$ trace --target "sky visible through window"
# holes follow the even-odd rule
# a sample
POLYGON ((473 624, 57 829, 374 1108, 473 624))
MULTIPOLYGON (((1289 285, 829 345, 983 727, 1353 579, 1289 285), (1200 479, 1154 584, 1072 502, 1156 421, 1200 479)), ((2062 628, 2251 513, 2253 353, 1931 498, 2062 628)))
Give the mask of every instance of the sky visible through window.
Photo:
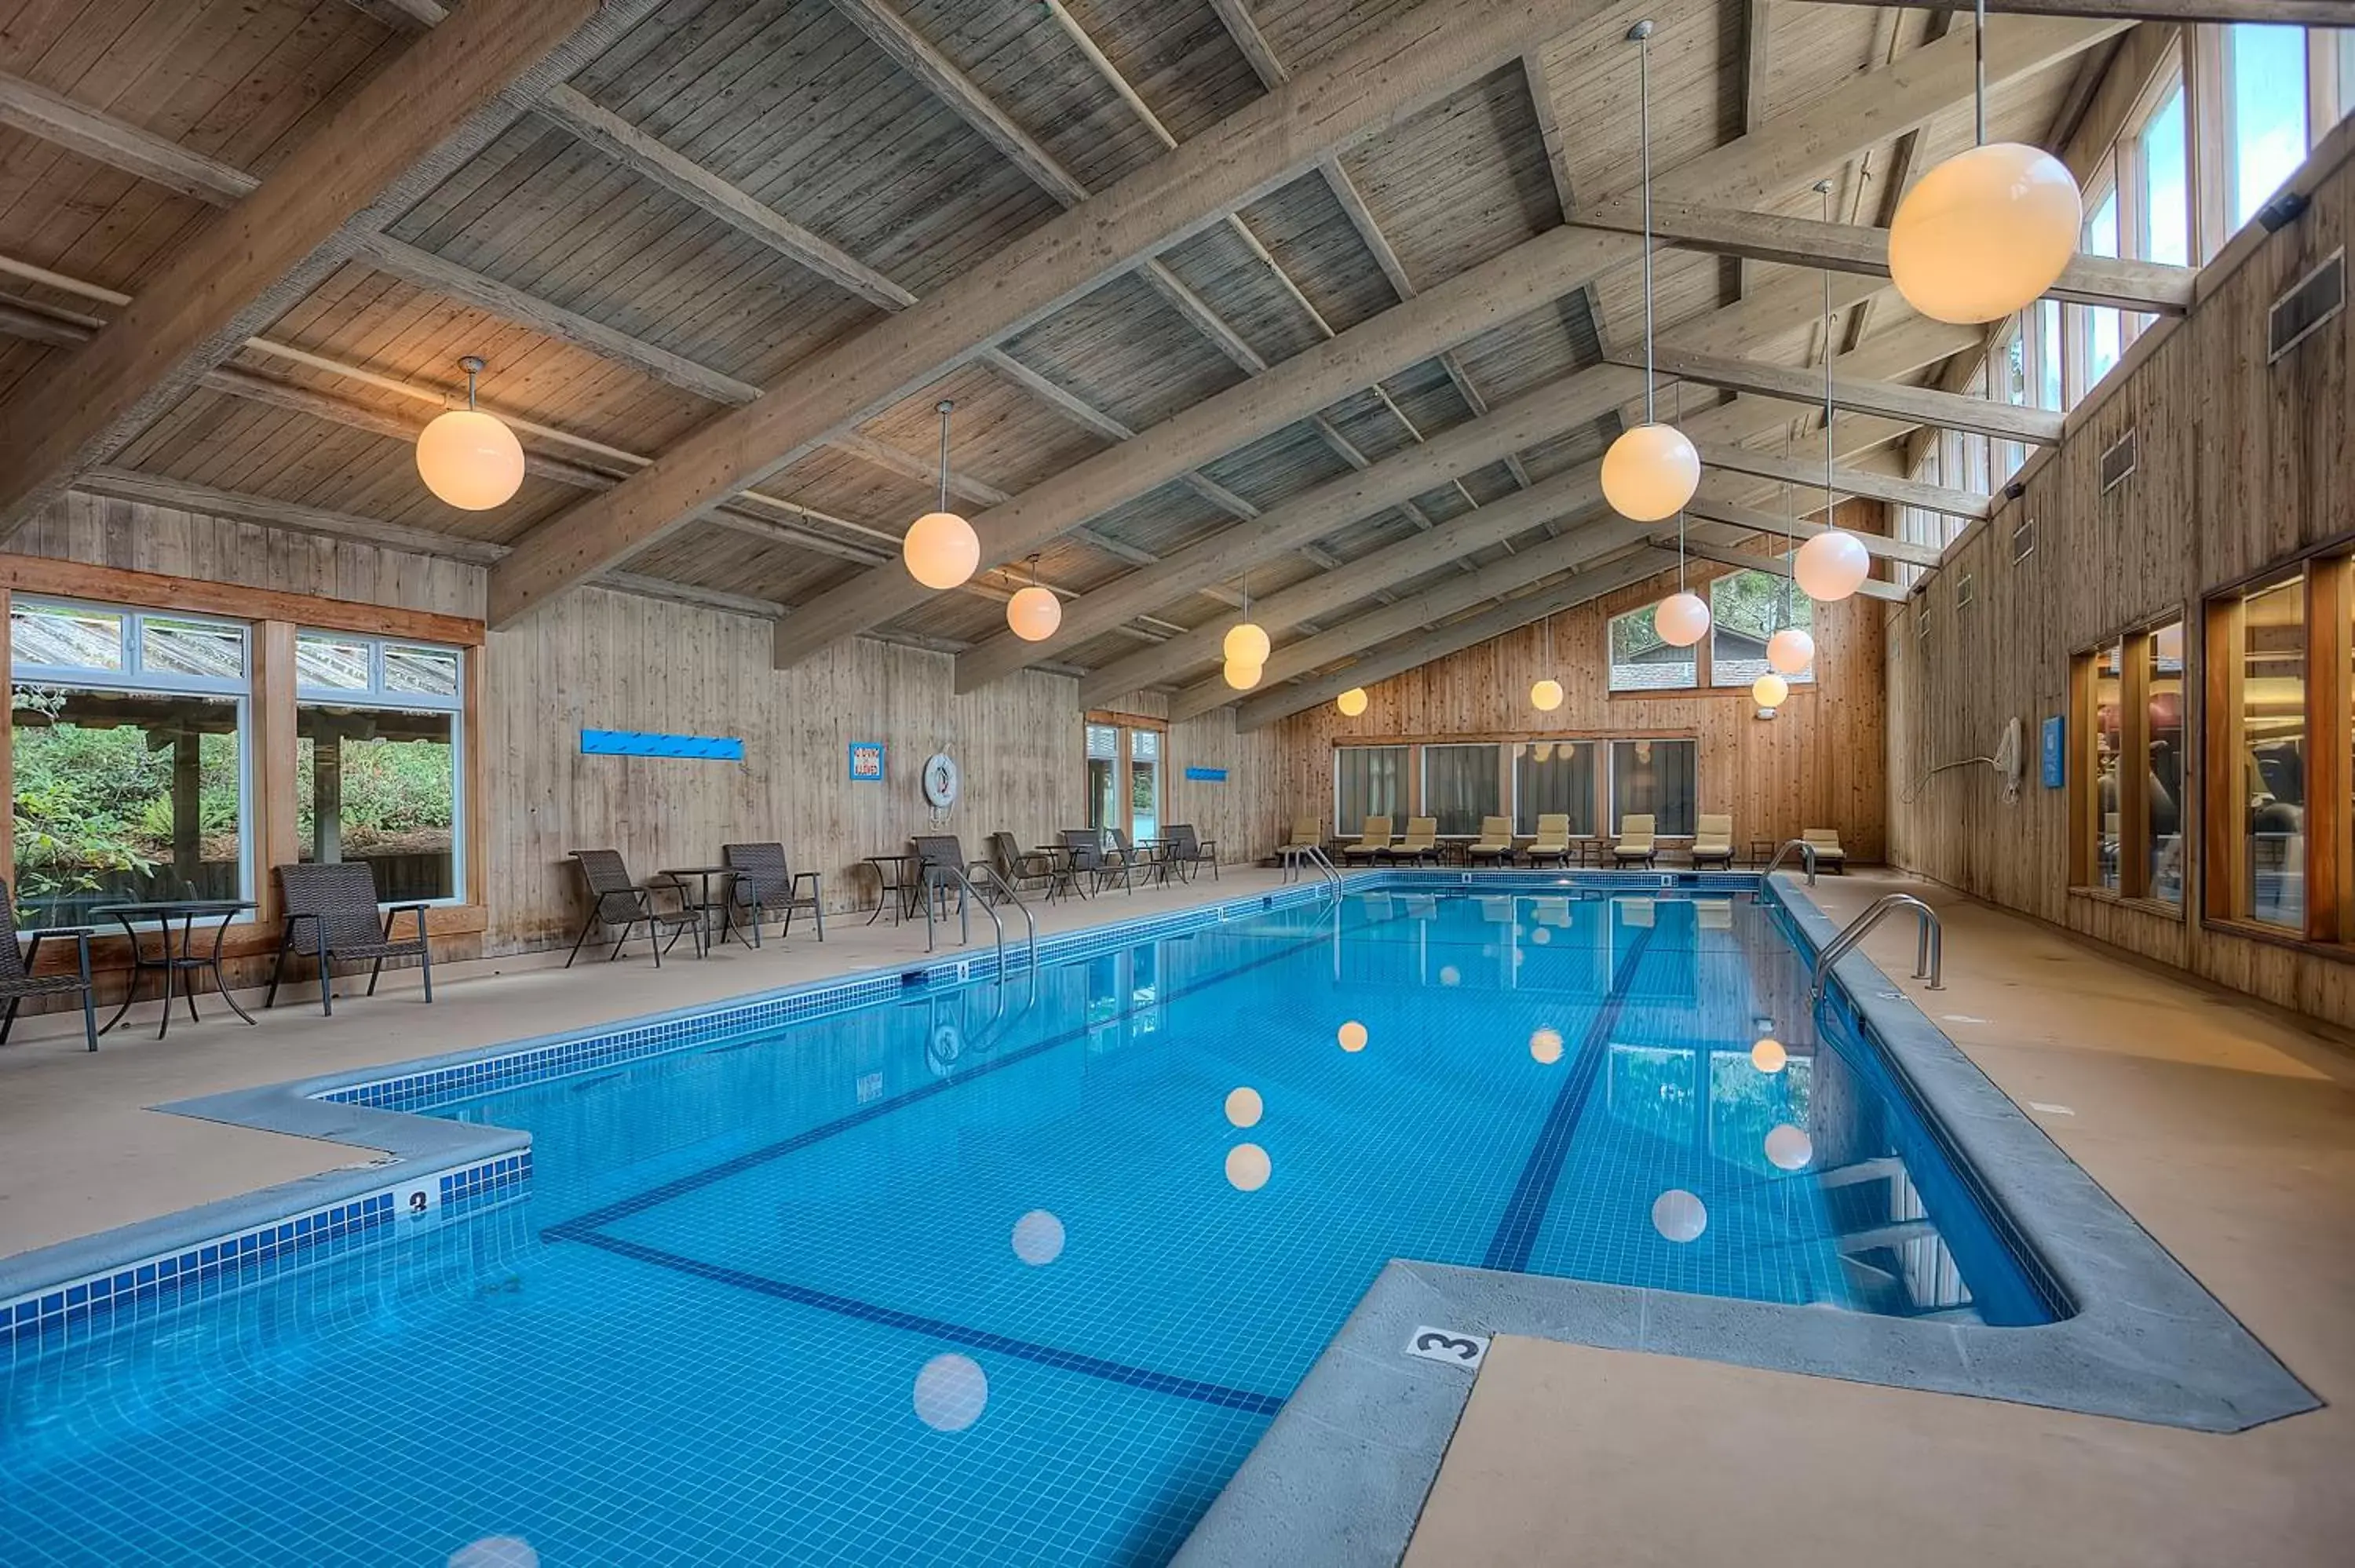
POLYGON ((2304 29, 2294 26, 2242 25, 2231 28, 2229 93, 2232 106, 2232 144, 2228 151, 2232 179, 2232 224, 2235 228, 2247 221, 2303 161, 2307 149, 2307 51, 2304 29))

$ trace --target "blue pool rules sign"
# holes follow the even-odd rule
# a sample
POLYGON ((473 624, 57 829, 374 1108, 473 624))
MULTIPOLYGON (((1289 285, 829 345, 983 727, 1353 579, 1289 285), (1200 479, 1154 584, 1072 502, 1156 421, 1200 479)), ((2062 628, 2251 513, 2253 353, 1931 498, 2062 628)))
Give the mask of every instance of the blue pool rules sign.
POLYGON ((2059 789, 2065 785, 2065 718, 2057 715, 2043 718, 2041 735, 2041 780, 2045 789, 2059 789))

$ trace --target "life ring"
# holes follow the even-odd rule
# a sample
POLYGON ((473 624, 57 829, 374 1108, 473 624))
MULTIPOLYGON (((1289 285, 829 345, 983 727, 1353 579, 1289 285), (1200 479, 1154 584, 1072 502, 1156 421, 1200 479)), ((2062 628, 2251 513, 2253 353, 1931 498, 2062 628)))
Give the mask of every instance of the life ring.
POLYGON ((936 810, 946 810, 954 804, 960 791, 961 775, 955 760, 945 753, 936 753, 926 759, 922 771, 922 790, 926 802, 936 810))

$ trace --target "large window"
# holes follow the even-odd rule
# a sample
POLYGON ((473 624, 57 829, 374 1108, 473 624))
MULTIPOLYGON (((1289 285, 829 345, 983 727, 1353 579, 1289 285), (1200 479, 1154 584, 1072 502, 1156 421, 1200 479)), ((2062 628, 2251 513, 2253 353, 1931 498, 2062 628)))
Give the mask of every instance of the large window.
POLYGON ((2070 767, 2072 885, 2180 907, 2184 896, 2186 783, 2190 772, 2186 759, 2184 630, 2180 620, 2129 631, 2112 642, 2080 655, 2075 662, 2070 729, 2075 754, 2070 767))
MULTIPOLYGON (((1710 610, 1710 679, 1712 685, 1745 687, 1771 670, 1765 657, 1767 642, 1774 631, 1789 625, 1810 630, 1814 623, 1814 602, 1786 577, 1760 570, 1741 570, 1712 578, 1708 589, 1710 610)), ((1813 663, 1787 680, 1795 686, 1814 682, 1813 663)))
POLYGON ((2233 914, 2267 925, 2303 930, 2307 910, 2306 845, 2307 796, 2306 577, 2301 573, 2247 593, 2237 609, 2241 626, 2236 706, 2238 736, 2245 775, 2242 833, 2243 851, 2233 914))
POLYGON ((1356 835, 1369 815, 1391 816, 1395 829, 1402 829, 1407 809, 1406 774, 1410 748, 1404 746, 1337 747, 1335 752, 1335 831, 1343 837, 1356 835))
POLYGON ((20 918, 40 925, 90 923, 93 906, 163 896, 250 897, 253 880, 250 770, 251 683, 248 630, 239 622, 17 597, 10 608, 15 868, 20 918))
POLYGON ((2159 628, 2146 639, 2143 699, 2147 767, 2140 782, 2147 802, 2144 814, 2148 896, 2179 906, 2185 895, 2184 839, 2186 798, 2184 626, 2178 620, 2159 628))
POLYGON ((2236 229, 2248 221, 2303 161, 2309 146, 2307 43, 2305 29, 2293 26, 2240 24, 2222 28, 2224 201, 2229 228, 2236 229))
POLYGON ((1694 832, 1697 806, 1696 763, 1698 743, 1689 739, 1634 739, 1611 742, 1611 830, 1615 837, 1630 814, 1651 814, 1655 819, 1655 832, 1662 837, 1689 837, 1694 832))
POLYGON ((1156 721, 1102 714, 1089 715, 1084 736, 1087 774, 1088 827, 1100 832, 1117 828, 1140 842, 1158 837, 1164 797, 1165 736, 1156 721))
POLYGON ((1592 836, 1596 832, 1596 742, 1585 740, 1536 740, 1514 747, 1515 795, 1515 832, 1527 835, 1536 834, 1540 815, 1567 814, 1572 836, 1592 836))
POLYGON ((464 896, 462 779, 464 683, 460 650, 305 630, 296 637, 296 824, 299 858, 304 862, 366 861, 372 868, 379 898, 387 902, 453 901, 464 896))
POLYGON ((1692 688, 1700 684, 1696 649, 1671 646, 1660 636, 1654 623, 1655 606, 1649 604, 1612 619, 1608 625, 1609 688, 1611 692, 1643 692, 1692 688))
POLYGON ((1443 835, 1477 833, 1483 818, 1503 814, 1500 804, 1500 750, 1495 743, 1428 745, 1422 747, 1423 788, 1421 815, 1436 819, 1436 831, 1443 835))

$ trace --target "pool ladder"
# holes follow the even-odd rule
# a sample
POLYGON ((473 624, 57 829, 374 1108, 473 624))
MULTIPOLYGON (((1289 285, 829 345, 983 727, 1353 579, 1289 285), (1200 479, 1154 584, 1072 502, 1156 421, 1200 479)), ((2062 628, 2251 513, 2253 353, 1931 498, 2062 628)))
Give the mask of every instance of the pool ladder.
MULTIPOLYGON (((934 865, 925 872, 922 893, 927 931, 927 952, 935 951, 934 909, 935 895, 952 882, 959 890, 960 947, 970 942, 969 907, 977 902, 994 925, 996 936, 996 979, 1002 983, 1006 975, 1004 924, 994 904, 986 899, 965 871, 948 865, 934 865)), ((1038 931, 1034 916, 1013 886, 995 867, 981 863, 977 868, 986 883, 993 885, 1021 912, 1028 929, 1028 963, 1035 977, 1038 965, 1038 931)))
POLYGON ((1762 879, 1769 879, 1794 850, 1798 851, 1803 860, 1807 885, 1814 886, 1817 879, 1817 859, 1814 846, 1803 838, 1795 838, 1785 842, 1777 852, 1767 866, 1762 879))
POLYGON ((1838 959, 1855 948, 1881 919, 1900 908, 1910 908, 1917 914, 1917 960, 1913 979, 1927 979, 1929 991, 1942 990, 1942 927, 1936 913, 1920 898, 1901 892, 1882 895, 1838 933, 1817 955, 1814 968, 1809 1001, 1811 1009, 1821 1001, 1828 973, 1838 959))
POLYGON ((1343 885, 1343 877, 1321 845, 1285 846, 1280 853, 1285 865, 1287 881, 1295 880, 1300 864, 1305 863, 1317 871, 1321 880, 1337 894, 1343 885))

